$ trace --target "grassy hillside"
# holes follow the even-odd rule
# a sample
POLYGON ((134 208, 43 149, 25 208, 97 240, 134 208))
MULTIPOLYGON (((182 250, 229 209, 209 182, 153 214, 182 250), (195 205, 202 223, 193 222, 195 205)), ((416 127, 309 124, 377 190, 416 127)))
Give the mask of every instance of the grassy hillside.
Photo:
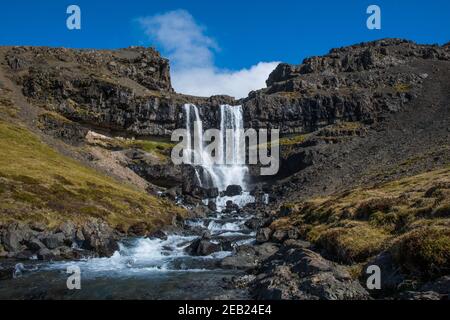
POLYGON ((137 222, 145 221, 151 226, 158 226, 165 222, 170 221, 173 215, 184 215, 184 210, 157 198, 136 190, 130 186, 122 184, 72 159, 61 155, 42 142, 37 136, 24 127, 0 120, 0 222, 17 221, 37 221, 42 222, 49 226, 55 226, 64 221, 71 220, 75 222, 82 222, 90 217, 98 217, 103 219, 113 226, 121 225, 125 228, 137 222))
POLYGON ((447 274, 450 270, 450 167, 441 169, 369 188, 361 188, 332 196, 315 198, 307 201, 286 204, 281 210, 290 214, 285 217, 278 219, 271 225, 272 229, 289 228, 293 225, 297 227, 301 235, 338 260, 348 264, 361 263, 384 250, 389 250, 406 272, 426 278, 447 274))

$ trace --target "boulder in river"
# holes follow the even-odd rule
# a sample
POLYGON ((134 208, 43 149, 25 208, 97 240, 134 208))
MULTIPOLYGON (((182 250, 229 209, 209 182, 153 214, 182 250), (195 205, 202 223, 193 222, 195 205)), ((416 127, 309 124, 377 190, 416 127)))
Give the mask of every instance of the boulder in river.
POLYGON ((152 232, 148 234, 148 238, 155 239, 167 240, 167 236, 166 233, 161 230, 157 230, 157 231, 152 232))
POLYGON ((226 202, 226 206, 224 210, 222 211, 225 213, 230 213, 239 211, 239 206, 236 204, 232 202, 234 201, 229 200, 226 202))
POLYGON ((217 206, 215 202, 209 201, 208 203, 208 207, 210 210, 214 212, 217 211, 217 206))
POLYGON ((221 246, 218 244, 214 243, 209 240, 201 238, 195 240, 184 250, 188 253, 195 256, 206 256, 211 254, 215 252, 221 251, 221 246))
POLYGON ((214 188, 205 189, 205 195, 206 197, 212 199, 210 198, 215 198, 219 196, 219 192, 218 188, 214 187, 214 188))
POLYGON ((225 196, 229 196, 230 197, 234 196, 241 195, 243 190, 242 191, 242 187, 239 185, 228 185, 224 193, 225 196))

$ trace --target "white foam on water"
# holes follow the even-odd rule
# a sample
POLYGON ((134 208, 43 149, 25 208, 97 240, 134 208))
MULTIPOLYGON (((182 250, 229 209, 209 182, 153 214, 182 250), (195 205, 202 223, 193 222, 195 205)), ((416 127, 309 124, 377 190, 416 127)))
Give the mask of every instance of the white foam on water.
MULTIPOLYGON (((197 157, 199 161, 199 166, 203 169, 200 175, 197 165, 193 165, 195 174, 200 186, 211 187, 217 187, 219 191, 223 191, 230 185, 237 185, 241 186, 243 190, 247 191, 247 186, 245 181, 245 177, 248 172, 248 168, 245 164, 245 152, 243 155, 240 146, 240 136, 244 126, 242 105, 232 106, 224 104, 220 106, 220 123, 219 162, 225 164, 219 164, 215 163, 210 155, 204 151, 203 141, 196 141, 203 137, 203 124, 199 114, 198 107, 193 104, 185 104, 183 107, 185 115, 185 125, 188 133, 187 142, 189 148, 185 152, 185 162, 192 164, 192 156, 197 157), (230 142, 227 136, 227 131, 231 131, 233 134, 230 142), (191 134, 192 128, 197 139, 193 139, 191 134), (192 141, 194 141, 194 149, 192 149, 192 141), (213 185, 207 185, 210 181, 213 185)), ((255 201, 255 198, 246 192, 241 195, 230 197, 219 197, 213 200, 216 204, 219 211, 224 209, 227 201, 231 200, 240 207, 255 201)))

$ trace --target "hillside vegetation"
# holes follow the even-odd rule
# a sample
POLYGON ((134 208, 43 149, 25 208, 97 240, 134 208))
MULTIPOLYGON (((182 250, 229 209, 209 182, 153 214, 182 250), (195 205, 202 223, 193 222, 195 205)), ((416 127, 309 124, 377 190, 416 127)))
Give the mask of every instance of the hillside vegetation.
POLYGON ((130 186, 119 182, 58 153, 41 141, 38 137, 23 126, 0 121, 0 148, 2 152, 0 159, 0 222, 22 221, 29 222, 41 222, 51 227, 68 220, 81 223, 91 217, 101 218, 113 226, 120 225, 125 228, 138 222, 145 222, 149 225, 155 227, 170 222, 174 215, 184 215, 184 210, 158 198, 137 190, 130 186))
POLYGON ((447 274, 450 270, 450 166, 446 168, 425 173, 368 188, 361 188, 331 196, 313 198, 309 200, 289 203, 284 205, 280 210, 290 214, 273 222, 270 228, 279 229, 297 227, 302 237, 310 241, 335 260, 348 264, 363 263, 373 256, 387 249, 407 273, 423 278, 431 278, 447 274))

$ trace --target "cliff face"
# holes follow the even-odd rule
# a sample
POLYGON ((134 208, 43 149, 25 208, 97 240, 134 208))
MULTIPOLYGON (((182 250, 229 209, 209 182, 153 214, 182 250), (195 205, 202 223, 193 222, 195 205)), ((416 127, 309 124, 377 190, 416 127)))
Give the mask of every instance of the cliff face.
POLYGON ((207 98, 194 97, 175 93, 171 86, 168 60, 163 58, 152 48, 135 47, 117 50, 81 50, 35 47, 4 47, 0 51, 8 67, 8 72, 22 89, 23 93, 32 103, 57 112, 71 120, 92 126, 136 136, 168 136, 174 128, 184 127, 181 106, 186 103, 198 104, 206 127, 216 126, 219 121, 218 106, 223 103, 243 105, 245 122, 248 127, 280 128, 282 134, 303 133, 311 132, 331 124, 344 121, 361 121, 365 123, 373 123, 386 114, 400 110, 419 95, 428 75, 424 70, 435 61, 450 61, 450 46, 429 46, 398 39, 388 39, 331 50, 326 56, 306 58, 301 65, 280 64, 270 75, 267 81, 267 88, 250 93, 247 98, 237 101, 230 97, 222 96, 207 98))
MULTIPOLYGON (((350 162, 340 152, 361 152, 372 138, 375 149, 388 149, 383 157, 395 163, 402 157, 413 157, 416 149, 420 153, 427 152, 424 146, 434 146, 433 137, 445 136, 440 127, 433 124, 437 110, 447 110, 440 103, 447 88, 440 88, 445 81, 450 59, 450 46, 420 45, 400 39, 386 39, 332 50, 326 56, 306 58, 301 65, 280 64, 267 79, 267 88, 250 93, 248 97, 237 101, 228 96, 196 97, 175 93, 171 86, 168 61, 153 49, 138 47, 115 50, 80 50, 39 47, 0 47, 0 57, 5 75, 13 80, 21 94, 38 110, 40 130, 69 144, 86 144, 86 133, 90 130, 110 136, 132 137, 145 139, 164 138, 164 144, 174 128, 185 128, 182 104, 191 103, 198 105, 204 128, 217 127, 220 120, 219 104, 243 104, 245 126, 257 128, 280 128, 283 139, 280 172, 276 177, 268 177, 278 180, 298 174, 295 178, 302 182, 301 187, 313 193, 325 186, 331 191, 355 178, 353 172, 361 172, 378 154, 367 160, 364 156, 357 156, 350 162), (375 138, 376 126, 396 113, 400 119, 390 121, 398 124, 403 121, 408 128, 418 128, 422 119, 429 118, 430 134, 421 135, 419 144, 401 156, 395 153, 399 148, 413 144, 414 140, 395 133, 389 142, 384 134, 375 138), (356 151, 354 136, 369 136, 356 151), (341 168, 334 176, 333 168, 337 162, 341 168), (313 179, 325 171, 329 175, 321 179, 313 179), (402 139, 406 141, 401 147, 396 144, 402 139), (424 104, 430 104, 432 108, 422 109, 424 104), (401 120, 409 114, 410 120, 401 120)), ((123 142, 107 141, 108 148, 123 151, 126 166, 148 181, 157 181, 157 185, 172 186, 180 183, 180 169, 173 166, 168 159, 169 145, 157 145, 160 141, 153 142, 151 149, 164 154, 151 159, 138 152, 126 152, 123 142)), ((293 182, 283 188, 298 189, 297 183, 293 182)), ((146 141, 130 144, 134 147, 148 145, 146 141)), ((387 123, 389 131, 394 126, 387 123)), ((259 179, 255 170, 254 180, 259 179)), ((88 157, 97 158, 97 153, 88 157)))
POLYGON ((168 136, 174 128, 183 127, 181 106, 186 102, 204 105, 205 114, 213 115, 211 121, 215 122, 214 110, 220 103, 230 103, 234 100, 228 96, 205 98, 191 97, 175 93, 171 86, 168 60, 161 57, 157 51, 151 48, 134 47, 116 50, 80 50, 39 47, 5 47, 0 50, 7 65, 7 72, 22 89, 23 94, 34 104, 50 111, 54 111, 69 119, 85 125, 118 132, 123 135, 144 136, 168 136))
POLYGON ((450 51, 448 45, 436 46, 419 45, 409 41, 394 39, 388 39, 331 50, 327 56, 307 58, 301 65, 295 66, 280 63, 267 80, 268 88, 252 93, 243 102, 248 126, 280 128, 285 137, 281 139, 281 157, 280 172, 269 184, 278 198, 302 198, 320 194, 328 194, 351 187, 384 182, 441 167, 450 161, 448 150, 449 133, 448 128, 450 92, 450 51))
POLYGON ((246 112, 245 117, 248 125, 254 127, 269 127, 278 128, 285 134, 310 132, 331 124, 344 121, 361 121, 367 123, 372 123, 385 114, 401 110, 411 101, 421 94, 423 83, 429 75, 424 70, 435 62, 450 62, 450 51, 448 46, 435 46, 419 45, 409 41, 394 39, 386 39, 332 50, 326 56, 306 58, 301 65, 280 64, 270 75, 267 81, 267 88, 249 94, 248 98, 242 100, 246 112))

